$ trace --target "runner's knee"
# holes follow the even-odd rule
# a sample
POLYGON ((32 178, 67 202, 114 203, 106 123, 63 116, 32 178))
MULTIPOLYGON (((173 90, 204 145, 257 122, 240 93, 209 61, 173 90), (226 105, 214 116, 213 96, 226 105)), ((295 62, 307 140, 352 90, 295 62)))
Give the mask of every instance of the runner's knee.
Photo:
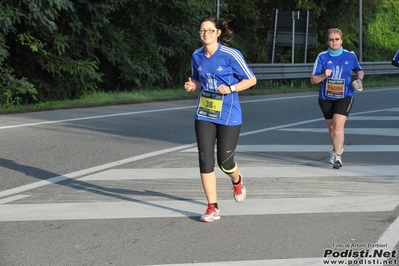
POLYGON ((220 168, 223 172, 227 174, 231 174, 235 172, 237 168, 237 166, 234 161, 234 160, 229 161, 222 163, 224 164, 219 165, 220 168))
POLYGON ((214 159, 213 159, 209 157, 207 158, 204 153, 200 152, 198 152, 199 158, 199 163, 200 173, 210 173, 214 171, 214 163, 215 165, 214 159))

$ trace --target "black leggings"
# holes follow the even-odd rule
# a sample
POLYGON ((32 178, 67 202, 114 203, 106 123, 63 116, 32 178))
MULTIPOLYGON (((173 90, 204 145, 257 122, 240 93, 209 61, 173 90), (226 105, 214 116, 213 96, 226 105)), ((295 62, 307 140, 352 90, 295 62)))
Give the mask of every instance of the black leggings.
POLYGON ((214 151, 215 147, 215 143, 217 143, 217 160, 219 168, 226 173, 233 173, 236 166, 235 164, 234 157, 236 147, 240 133, 241 125, 235 126, 227 126, 204 121, 196 120, 195 123, 195 128, 199 158, 199 167, 201 173, 210 173, 214 171, 215 161, 214 151))

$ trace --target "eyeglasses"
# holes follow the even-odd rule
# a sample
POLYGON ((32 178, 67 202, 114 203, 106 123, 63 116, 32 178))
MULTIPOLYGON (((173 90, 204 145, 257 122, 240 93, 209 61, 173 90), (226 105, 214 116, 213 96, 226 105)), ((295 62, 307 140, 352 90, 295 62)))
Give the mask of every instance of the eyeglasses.
POLYGON ((328 40, 331 42, 335 40, 336 41, 342 40, 339 38, 332 38, 328 40))
POLYGON ((204 30, 206 29, 202 29, 198 32, 201 34, 207 33, 208 34, 212 34, 216 31, 218 30, 216 29, 214 29, 210 30, 212 29, 204 30))

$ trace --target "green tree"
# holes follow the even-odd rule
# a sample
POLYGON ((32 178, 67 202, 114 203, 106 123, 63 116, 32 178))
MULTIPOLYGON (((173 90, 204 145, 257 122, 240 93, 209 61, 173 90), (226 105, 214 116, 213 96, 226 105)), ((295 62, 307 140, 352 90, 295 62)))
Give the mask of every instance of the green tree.
MULTIPOLYGON (((106 0, 102 1, 88 0, 9 0, 0 2, 0 104, 4 106, 29 103, 36 101, 58 100, 78 98, 95 91, 111 91, 162 88, 181 85, 190 74, 190 61, 192 52, 201 45, 198 34, 198 24, 202 16, 216 13, 216 1, 212 0, 106 0)), ((314 28, 318 34, 318 43, 316 48, 308 49, 307 62, 313 62, 319 52, 326 49, 325 34, 328 28, 336 27, 342 29, 344 34, 344 48, 359 52, 359 1, 341 0, 246 0, 240 1, 222 0, 221 17, 227 18, 235 34, 233 46, 241 50, 249 63, 265 63, 269 61, 270 46, 267 41, 268 32, 271 28, 273 10, 312 11, 314 15, 314 28)), ((399 46, 398 28, 399 0, 363 0, 363 61, 390 60, 399 46)), ((282 52, 282 62, 291 62, 291 47, 283 47, 282 52)), ((295 48, 294 54, 297 63, 302 60, 305 50, 301 48, 295 48)))
POLYGON ((0 103, 15 104, 28 103, 34 100, 67 99, 78 98, 88 93, 99 90, 120 90, 146 88, 153 86, 164 87, 181 81, 189 75, 190 53, 199 45, 195 28, 201 16, 212 12, 214 4, 204 0, 174 1, 142 0, 109 0, 100 2, 92 0, 71 1, 67 0, 11 0, 0 4, 0 23, 1 27, 0 38, 0 92, 2 96, 0 103))
POLYGON ((365 41, 367 45, 364 50, 364 55, 365 61, 390 61, 399 47, 399 0, 383 0, 379 1, 366 1, 364 8, 368 14, 364 16, 365 22, 364 21, 365 35, 365 41))
MULTIPOLYGON (((226 14, 232 21, 231 25, 236 34, 236 45, 246 53, 248 61, 256 63, 263 63, 268 62, 268 52, 270 47, 267 43, 267 32, 271 29, 272 21, 272 13, 274 9, 298 11, 312 11, 314 15, 314 28, 318 35, 318 44, 316 48, 308 49, 308 62, 313 62, 320 51, 326 49, 325 34, 329 28, 340 28, 344 35, 344 48, 359 53, 359 1, 343 0, 297 0, 293 1, 259 0, 247 0, 241 1, 225 0, 229 10, 226 14)), ((399 0, 369 0, 363 2, 363 61, 372 61, 390 60, 399 45, 398 24, 399 16, 399 0)), ((281 47, 282 62, 291 62, 291 47, 281 47)), ((295 48, 295 58, 303 58, 304 48, 295 48)))

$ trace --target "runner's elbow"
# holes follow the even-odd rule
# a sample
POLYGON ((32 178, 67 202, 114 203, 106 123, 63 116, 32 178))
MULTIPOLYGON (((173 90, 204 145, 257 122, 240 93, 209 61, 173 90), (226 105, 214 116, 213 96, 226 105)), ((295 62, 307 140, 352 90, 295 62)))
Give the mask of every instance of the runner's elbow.
POLYGON ((315 84, 320 83, 316 81, 314 76, 313 75, 310 79, 310 83, 313 84, 315 84))

